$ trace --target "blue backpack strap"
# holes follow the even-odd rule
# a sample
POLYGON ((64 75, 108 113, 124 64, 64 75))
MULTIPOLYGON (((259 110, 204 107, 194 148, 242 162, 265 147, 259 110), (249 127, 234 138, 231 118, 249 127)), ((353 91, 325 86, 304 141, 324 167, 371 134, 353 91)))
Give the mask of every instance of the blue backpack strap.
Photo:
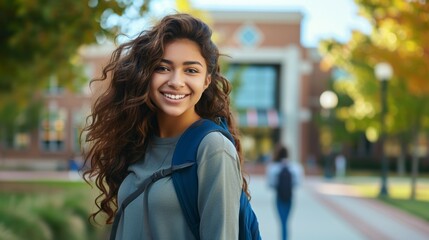
POLYGON ((239 240, 261 240, 261 238, 259 228, 259 224, 257 220, 257 218, 251 206, 247 196, 243 190, 241 193, 240 199, 239 222, 239 240))
MULTIPOLYGON (((195 163, 185 163, 180 165, 175 165, 168 168, 159 170, 154 173, 149 177, 142 182, 137 189, 126 198, 119 207, 115 216, 110 235, 110 240, 114 240, 116 238, 116 234, 119 222, 122 215, 126 207, 140 195, 144 192, 149 189, 152 184, 162 178, 169 176, 174 172, 187 168, 193 165, 195 163)), ((147 218, 147 213, 146 216, 147 218)))
MULTIPOLYGON (((188 225, 196 239, 200 239, 199 233, 200 217, 198 210, 198 187, 197 164, 193 164, 192 166, 172 174, 172 179, 179 202, 188 225)), ((180 165, 186 163, 195 163, 197 158, 197 153, 200 142, 207 134, 214 131, 219 131, 234 143, 233 138, 228 130, 207 119, 201 119, 190 126, 182 135, 176 145, 172 160, 172 166, 180 165)))

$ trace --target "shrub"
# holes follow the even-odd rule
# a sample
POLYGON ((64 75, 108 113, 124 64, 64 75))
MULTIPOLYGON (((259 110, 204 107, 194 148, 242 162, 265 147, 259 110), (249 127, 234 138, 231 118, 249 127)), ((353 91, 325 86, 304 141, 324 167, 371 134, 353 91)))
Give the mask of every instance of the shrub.
POLYGON ((0 209, 0 223, 6 231, 4 232, 11 234, 19 239, 49 240, 53 239, 53 235, 51 231, 47 225, 42 221, 32 212, 27 208, 17 208, 9 206, 5 207, 3 205, 0 209))
POLYGON ((11 230, 7 229, 4 225, 0 223, 0 239, 15 240, 19 240, 18 236, 14 234, 11 230))
POLYGON ((15 240, 27 239, 42 240, 54 240, 58 239, 65 240, 101 239, 104 229, 98 229, 89 222, 88 217, 93 204, 89 198, 90 192, 86 189, 70 188, 59 184, 53 188, 51 183, 45 185, 42 183, 42 188, 34 190, 38 186, 32 183, 29 191, 21 191, 16 193, 0 192, 0 240, 6 239, 15 240), (49 186, 48 192, 42 190, 49 186))

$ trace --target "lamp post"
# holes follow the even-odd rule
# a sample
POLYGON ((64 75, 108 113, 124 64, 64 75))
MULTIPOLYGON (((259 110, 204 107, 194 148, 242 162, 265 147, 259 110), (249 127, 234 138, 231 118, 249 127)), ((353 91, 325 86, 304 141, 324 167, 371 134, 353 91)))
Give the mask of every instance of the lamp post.
POLYGON ((387 90, 388 82, 393 75, 393 71, 391 65, 384 62, 382 62, 375 65, 375 75, 377 79, 381 82, 381 117, 380 115, 381 126, 380 142, 382 150, 381 167, 381 185, 379 195, 384 197, 389 195, 388 192, 387 182, 388 168, 388 163, 385 151, 385 135, 386 137, 385 128, 385 116, 387 112, 387 90))
MULTIPOLYGON (((336 94, 332 91, 328 90, 322 93, 319 100, 320 104, 323 109, 328 111, 328 118, 329 130, 332 134, 333 133, 332 128, 333 121, 332 114, 332 109, 336 107, 338 103, 338 98, 336 94)), ((325 177, 329 178, 333 176, 332 167, 333 159, 332 150, 332 146, 331 146, 327 159, 325 163, 325 177)))

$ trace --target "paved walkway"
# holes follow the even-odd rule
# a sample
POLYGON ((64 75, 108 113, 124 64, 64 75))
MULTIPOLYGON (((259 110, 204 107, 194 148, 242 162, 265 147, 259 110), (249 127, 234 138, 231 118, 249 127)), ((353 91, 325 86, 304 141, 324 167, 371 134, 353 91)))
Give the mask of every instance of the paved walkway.
MULTIPOLYGON (((291 214, 289 227, 291 240, 366 240, 429 240, 429 223, 397 209, 386 205, 376 200, 357 197, 355 193, 348 187, 338 183, 325 181, 318 177, 307 177, 296 191, 293 209, 291 214)), ((264 177, 252 174, 250 181, 250 189, 252 193, 252 205, 259 219, 263 239, 272 240, 280 239, 278 222, 274 206, 274 192, 267 188, 264 177)))
MULTIPOLYGON (((361 198, 354 193, 351 188, 345 185, 331 181, 327 181, 319 177, 306 177, 299 187, 295 191, 294 205, 290 217, 290 240, 297 240, 413 240, 429 240, 429 223, 412 216, 404 212, 384 204, 376 200, 361 198)), ((250 178, 250 190, 252 194, 252 199, 251 203, 258 217, 263 240, 274 240, 279 239, 279 229, 274 204, 274 192, 267 187, 264 176, 259 174, 252 174, 250 178)), ((64 172, 35 171, 30 173, 22 172, 0 172, 0 180, 30 180, 34 179, 61 180, 76 180, 75 175, 64 172)))

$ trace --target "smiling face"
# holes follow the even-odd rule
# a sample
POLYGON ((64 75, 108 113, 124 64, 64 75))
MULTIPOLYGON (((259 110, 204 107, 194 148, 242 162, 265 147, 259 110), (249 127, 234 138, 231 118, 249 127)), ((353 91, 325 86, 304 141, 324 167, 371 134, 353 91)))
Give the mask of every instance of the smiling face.
POLYGON ((205 60, 201 54, 199 46, 194 42, 188 39, 177 39, 166 44, 164 54, 160 63, 156 68, 152 76, 150 86, 150 98, 157 107, 157 115, 158 121, 171 118, 177 121, 193 122, 200 118, 195 111, 195 106, 200 99, 203 92, 210 83, 210 78, 207 73, 207 66, 205 60))

